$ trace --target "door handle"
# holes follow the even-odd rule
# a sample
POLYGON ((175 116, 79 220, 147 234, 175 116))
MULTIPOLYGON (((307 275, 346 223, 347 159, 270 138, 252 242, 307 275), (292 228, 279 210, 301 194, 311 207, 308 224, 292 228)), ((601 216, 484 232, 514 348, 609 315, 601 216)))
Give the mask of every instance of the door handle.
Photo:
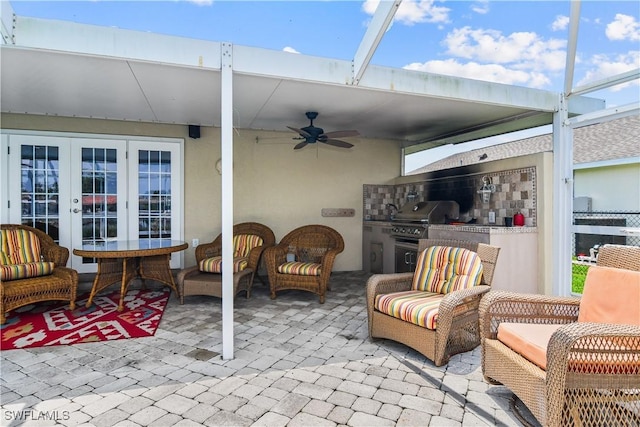
POLYGON ((73 213, 79 213, 81 210, 77 208, 74 208, 73 211, 73 213))

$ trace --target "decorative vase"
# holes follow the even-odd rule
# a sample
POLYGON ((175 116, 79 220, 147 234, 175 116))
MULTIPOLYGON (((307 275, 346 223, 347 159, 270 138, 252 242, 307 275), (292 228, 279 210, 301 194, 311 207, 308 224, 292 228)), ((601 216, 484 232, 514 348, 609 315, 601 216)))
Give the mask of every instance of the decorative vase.
POLYGON ((513 222, 514 226, 524 226, 525 222, 525 218, 523 214, 521 213, 516 213, 513 218, 513 222))

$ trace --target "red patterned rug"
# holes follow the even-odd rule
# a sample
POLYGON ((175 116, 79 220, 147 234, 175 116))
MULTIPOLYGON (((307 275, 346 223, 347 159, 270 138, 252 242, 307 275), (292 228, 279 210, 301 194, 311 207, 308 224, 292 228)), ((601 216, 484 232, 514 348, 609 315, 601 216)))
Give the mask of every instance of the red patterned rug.
POLYGON ((116 291, 110 294, 97 295, 89 308, 84 307, 89 294, 82 295, 77 298, 75 310, 70 311, 68 303, 58 301, 42 302, 19 308, 10 312, 6 323, 1 326, 0 348, 4 350, 84 343, 153 336, 160 322, 166 304, 171 294, 168 288, 158 290, 128 290, 124 303, 125 307, 121 313, 117 311, 120 292, 116 291))

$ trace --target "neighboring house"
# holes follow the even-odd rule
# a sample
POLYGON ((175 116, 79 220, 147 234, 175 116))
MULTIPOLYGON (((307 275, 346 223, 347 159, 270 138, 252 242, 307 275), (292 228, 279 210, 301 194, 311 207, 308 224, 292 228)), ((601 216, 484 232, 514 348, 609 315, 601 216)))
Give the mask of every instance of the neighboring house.
MULTIPOLYGON (((574 196, 579 197, 591 197, 591 209, 597 211, 640 211, 640 115, 634 115, 576 129, 574 133, 574 196)), ((553 148, 552 135, 547 134, 473 150, 449 156, 410 172, 411 175, 488 162, 544 152, 551 152, 553 148)))

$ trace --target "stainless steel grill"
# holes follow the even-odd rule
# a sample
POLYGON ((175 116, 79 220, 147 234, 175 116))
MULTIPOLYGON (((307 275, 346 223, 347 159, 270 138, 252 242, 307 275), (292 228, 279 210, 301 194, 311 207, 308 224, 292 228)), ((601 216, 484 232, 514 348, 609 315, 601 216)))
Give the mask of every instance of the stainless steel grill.
POLYGON ((395 272, 409 272, 414 270, 417 257, 418 241, 421 239, 428 238, 428 227, 432 224, 443 224, 459 219, 459 204, 454 201, 425 201, 416 203, 409 203, 402 207, 397 213, 393 221, 392 236, 395 240, 395 272))
POLYGON ((393 221, 394 225, 392 232, 393 237, 414 240, 417 244, 417 240, 428 237, 428 226, 431 224, 445 224, 451 221, 456 221, 459 217, 459 204, 454 201, 424 201, 413 204, 413 203, 405 204, 397 213, 393 221))

